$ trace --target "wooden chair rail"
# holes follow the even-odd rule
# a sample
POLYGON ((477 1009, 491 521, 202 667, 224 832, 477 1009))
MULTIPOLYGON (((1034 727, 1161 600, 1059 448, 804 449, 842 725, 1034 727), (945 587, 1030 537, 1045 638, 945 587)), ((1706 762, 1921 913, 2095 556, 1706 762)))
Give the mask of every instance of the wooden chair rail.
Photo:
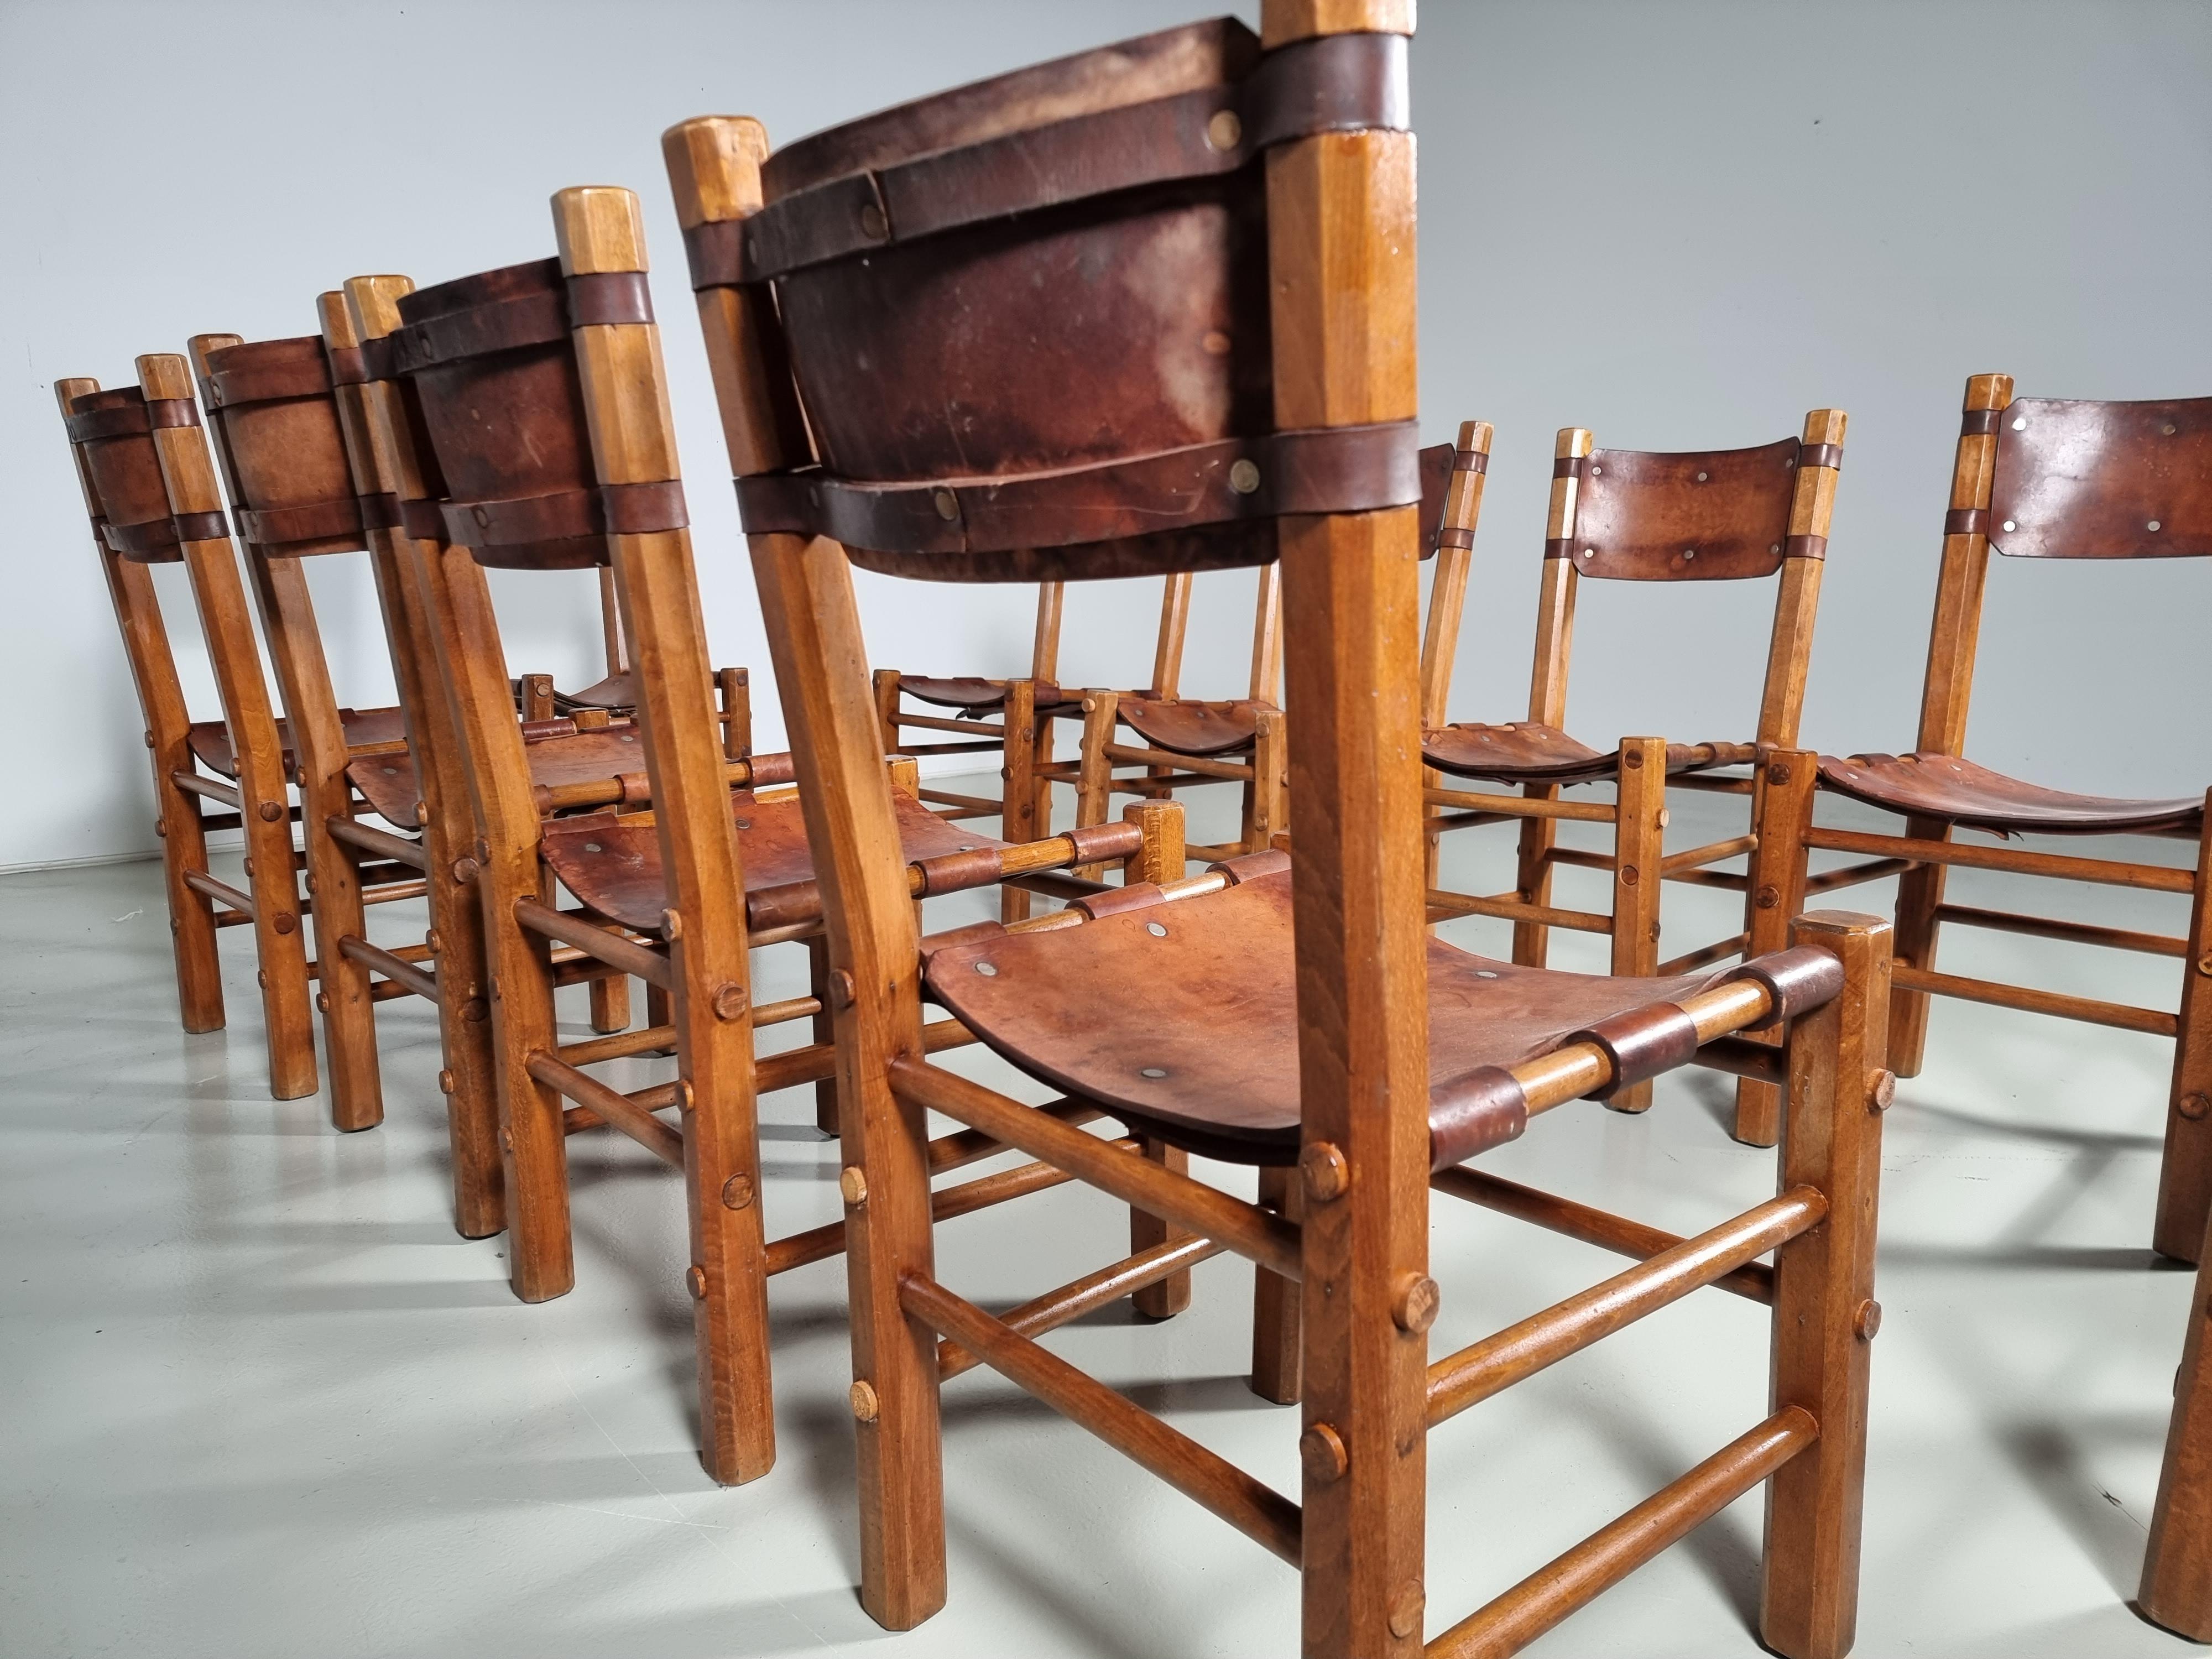
MULTIPOLYGON (((1649 1261, 1687 1242, 1680 1237, 1613 1213, 1462 1165, 1434 1170, 1429 1181, 1433 1189, 1618 1254, 1649 1261)), ((1753 1301, 1771 1304, 1774 1297, 1771 1266, 1753 1261, 1731 1269, 1711 1281, 1714 1286, 1753 1301)))
MULTIPOLYGON (((1030 1340, 1221 1254, 1224 1247, 1200 1237, 1174 1238, 1051 1291, 1000 1316, 1001 1322, 1017 1334, 1030 1340)), ((940 1382, 985 1362, 954 1340, 939 1343, 938 1363, 940 1382)))
POLYGON ((898 726, 956 733, 982 738, 992 738, 1003 742, 1006 732, 1002 724, 939 716, 902 713, 888 717, 898 726))
POLYGON ((1610 805, 1549 798, 1498 795, 1432 787, 1423 789, 1425 804, 1495 814, 1504 817, 1545 818, 1610 823, 1617 820, 1616 810, 1610 805))
POLYGON ((213 915, 213 925, 218 927, 227 927, 250 924, 254 919, 251 913, 234 908, 217 909, 213 915))
POLYGON ((2023 849, 1911 838, 1815 827, 1806 832, 1802 842, 1808 848, 1909 860, 1920 864, 1954 865, 2188 895, 2193 890, 2193 874, 2187 869, 2033 852, 2023 849))
POLYGON ((1692 971, 1741 953, 1747 947, 1749 933, 1744 932, 1728 937, 1660 963, 1655 971, 1661 977, 1692 971))
POLYGON ((209 778, 195 772, 179 769, 173 771, 170 775, 173 785, 186 793, 216 800, 241 812, 244 808, 240 791, 234 785, 221 781, 209 778))
POLYGON ((1668 779, 1668 787, 1672 788, 1739 794, 1751 794, 1756 787, 1755 780, 1750 776, 1732 775, 1719 771, 1679 774, 1668 779))
POLYGON ((574 946, 602 962, 667 991, 675 989, 673 968, 665 951, 641 944, 589 920, 582 912, 562 911, 533 899, 520 899, 514 907, 519 924, 547 938, 574 946))
MULTIPOLYGON (((580 781, 573 783, 534 786, 532 793, 541 817, 577 808, 616 805, 636 805, 649 799, 642 771, 623 777, 580 781)), ((787 755, 729 760, 724 764, 725 780, 732 787, 745 787, 756 783, 780 783, 790 781, 789 760, 787 755)))
POLYGON ((1430 1364, 1426 1419, 1431 1427, 1737 1269, 1816 1225, 1828 1212, 1827 1198, 1814 1188, 1801 1186, 1667 1249, 1598 1285, 1430 1364))
MULTIPOLYGON (((422 896, 428 892, 426 881, 417 879, 391 883, 369 888, 362 894, 362 903, 370 906, 396 902, 422 896)), ((302 899, 300 907, 303 914, 312 913, 313 906, 312 899, 302 899)))
POLYGON ((1431 921, 1469 915, 1532 921, 1576 931, 1606 933, 1612 930, 1612 917, 1600 914, 1531 903, 1511 893, 1483 896, 1453 893, 1439 889, 1430 889, 1426 896, 1431 921))
POLYGON ((1759 844, 1755 833, 1729 838, 1666 855, 1662 859, 1661 872, 1662 877, 1669 877, 1679 872, 1691 871, 1754 851, 1759 844))
POLYGON ((1287 1279, 1297 1280, 1303 1273, 1299 1228, 1295 1223, 1159 1164, 1115 1152, 1109 1144, 978 1084, 915 1059, 901 1057, 888 1067, 892 1091, 898 1097, 971 1126, 1067 1172, 1152 1215, 1215 1240, 1287 1279))
MULTIPOLYGON (((1065 1184, 1074 1177, 1047 1163, 1037 1161, 931 1193, 932 1223, 942 1222, 1036 1192, 1065 1184)), ((765 1249, 765 1271, 771 1275, 842 1254, 846 1248, 846 1224, 841 1220, 769 1243, 765 1249)), ((1101 1143, 1126 1151, 1139 1151, 1139 1142, 1126 1139, 1101 1143)))
POLYGON ((1206 780, 1249 781, 1255 774, 1249 763, 1237 763, 1152 748, 1110 743, 1103 746, 1102 754, 1115 763, 1169 768, 1206 780))
POLYGON ((2065 994, 2055 993, 1915 968, 1900 958, 1893 963, 1893 982, 1899 990, 1923 991, 1962 1000, 2173 1038, 2179 1035, 2179 1022, 2176 1015, 2065 994))
POLYGON ((567 1065, 577 1066, 665 1049, 672 1049, 677 1044, 677 1028, 672 1024, 647 1027, 573 1043, 562 1044, 554 1051, 556 1058, 567 1065))
POLYGON ((951 791, 925 787, 917 792, 918 798, 927 803, 951 806, 961 810, 939 815, 953 820, 969 817, 1002 816, 1004 803, 951 791))
POLYGON ((1516 1652, 1671 1546, 1814 1443, 1821 1432, 1815 1419, 1801 1407, 1784 1408, 1429 1643, 1424 1647, 1425 1659, 1498 1659, 1516 1652))
POLYGON ((1296 1567, 1302 1555, 1303 1516, 1298 1505, 927 1277, 908 1273, 899 1280, 900 1304, 905 1310, 1188 1496, 1296 1567))
POLYGON ((326 830, 333 839, 422 872, 428 867, 428 853, 420 842, 363 824, 350 817, 335 816, 327 820, 326 830))
MULTIPOLYGON (((1531 1115, 1607 1088, 1614 1079, 1612 1063, 1603 1048, 1592 1042, 1570 1044, 1553 1052, 1506 1068, 1521 1087, 1531 1115)), ((1764 1023, 1773 1003, 1766 988, 1752 980, 1729 981, 1682 1000, 1677 1006, 1690 1017, 1696 1029, 1700 1054, 1691 1057, 1693 1064, 1714 1040, 1764 1023)))
POLYGON ((584 1107, 600 1121, 622 1131, 665 1162, 680 1170, 684 1161, 683 1133, 659 1120, 636 1097, 623 1094, 543 1050, 533 1050, 527 1058, 526 1069, 532 1078, 584 1107))
MULTIPOLYGON (((936 756, 975 754, 1002 751, 1003 744, 985 740, 968 742, 943 742, 902 745, 899 754, 905 758, 917 758, 936 756)), ((994 809, 1000 804, 994 803, 994 809)))
POLYGON ((1991 930, 2097 945, 2147 954, 2185 957, 2189 952, 2188 942, 2182 938, 1947 903, 1939 904, 1935 912, 1936 920, 1991 930))
POLYGON ((355 936, 348 935, 337 939, 337 949, 344 957, 364 965, 416 995, 435 1003, 441 998, 436 976, 392 952, 355 936))
POLYGON ((1916 861, 1908 859, 1886 858, 1841 867, 1807 877, 1802 890, 1808 896, 1880 880, 1919 867, 1916 861))
POLYGON ((184 884, 204 896, 228 906, 238 914, 242 921, 251 921, 255 914, 252 899, 245 893, 204 871, 187 868, 183 873, 184 884))

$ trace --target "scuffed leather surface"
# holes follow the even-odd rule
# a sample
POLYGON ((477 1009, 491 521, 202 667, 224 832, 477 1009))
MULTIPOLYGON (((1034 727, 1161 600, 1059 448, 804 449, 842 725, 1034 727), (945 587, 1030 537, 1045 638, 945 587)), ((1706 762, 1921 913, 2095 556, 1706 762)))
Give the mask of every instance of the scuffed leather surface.
MULTIPOLYGON (((338 712, 348 744, 360 746, 404 740, 405 732, 402 711, 395 707, 360 711, 344 708, 338 712)), ((235 751, 223 720, 192 723, 188 731, 188 741, 195 757, 210 769, 226 777, 237 777, 235 751)), ((277 740, 283 753, 283 765, 288 775, 296 765, 287 720, 280 717, 276 721, 277 740)), ((404 755, 397 757, 404 763, 404 755)))
POLYGON ((1843 758, 1820 757, 1822 784, 1862 801, 1897 812, 1937 818, 1963 826, 2000 831, 2090 834, 2172 828, 2195 832, 2203 825, 2203 797, 2144 799, 2091 796, 2050 789, 1990 770, 1962 758, 1928 752, 1902 755, 1865 754, 1843 758))
MULTIPOLYGON (((1599 751, 1554 727, 1531 721, 1498 724, 1463 723, 1425 731, 1423 739, 1423 757, 1428 765, 1457 776, 1506 782, 1579 783, 1613 777, 1619 769, 1619 750, 1599 751)), ((1673 775, 1747 763, 1755 757, 1755 745, 1747 744, 1668 744, 1667 770, 1673 775)))
POLYGON ((1248 747, 1254 739, 1259 712, 1268 706, 1247 700, 1218 701, 1126 698, 1118 703, 1117 717, 1156 747, 1188 756, 1217 756, 1248 747))

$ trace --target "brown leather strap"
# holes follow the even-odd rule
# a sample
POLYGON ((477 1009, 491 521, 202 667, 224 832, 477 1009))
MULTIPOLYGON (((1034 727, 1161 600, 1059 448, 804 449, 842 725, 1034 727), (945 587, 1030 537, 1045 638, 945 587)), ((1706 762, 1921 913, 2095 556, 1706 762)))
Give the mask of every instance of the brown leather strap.
POLYGON ((1828 538, 1824 536, 1802 534, 1786 536, 1783 544, 1784 558, 1824 559, 1828 538))
POLYGON ((1844 988, 1844 971, 1840 959, 1831 952, 1812 946, 1796 946, 1752 958, 1726 975, 1721 983, 1748 980, 1764 986, 1774 1000, 1769 1020, 1791 1018, 1833 1000, 1844 988))
POLYGON ((1103 892, 1088 895, 1073 902, 1070 907, 1095 921, 1103 917, 1164 903, 1164 893, 1157 883, 1135 883, 1107 888, 1103 892))
POLYGON ((1573 538, 1549 538, 1545 542, 1543 556, 1547 559, 1572 557, 1573 538))
POLYGON ((932 896, 954 891, 970 890, 997 883, 1002 875, 996 849, 990 848, 975 848, 966 851, 939 854, 915 861, 922 880, 920 896, 932 896))
POLYGON ((169 553, 186 542, 228 538, 231 526, 221 512, 182 514, 162 519, 127 525, 104 523, 103 534, 111 549, 121 555, 140 558, 169 553))
POLYGON ((364 350, 360 347, 337 347, 326 345, 329 379, 332 386, 363 384, 369 380, 364 350))
POLYGON ((1589 460, 1588 456, 1558 456, 1554 459, 1551 475, 1555 478, 1570 477, 1581 478, 1587 476, 1589 460))
POLYGON ((1468 550, 1473 549, 1474 533, 1472 530, 1446 526, 1438 532, 1437 544, 1441 549, 1468 550))
POLYGON ((817 470, 746 477, 736 481, 742 521, 748 534, 786 532, 826 536, 849 545, 890 553, 974 553, 1072 545, 1206 525, 1289 514, 1361 512, 1417 503, 1421 494, 1414 423, 1408 422, 1366 426, 1315 428, 1216 442, 1083 468, 944 484, 878 483, 842 479, 817 470))
POLYGON ((1487 453, 1468 450, 1455 450, 1452 471, 1458 472, 1486 474, 1489 456, 1487 453))
POLYGON ((1987 514, 1984 508, 1952 508, 1946 513, 1944 535, 1987 535, 1987 514))
POLYGON ((424 499, 403 501, 396 494, 388 492, 356 498, 363 530, 404 527, 412 539, 443 542, 447 539, 446 524, 438 501, 424 499))
POLYGON ((1528 1119, 1527 1100, 1518 1081, 1504 1068, 1484 1066, 1431 1088, 1429 1115, 1431 1170, 1447 1168, 1519 1137, 1524 1132, 1528 1119))
POLYGON ((524 544, 596 536, 653 533, 685 528, 689 522, 680 481, 670 480, 489 501, 450 501, 441 504, 444 538, 457 545, 474 548, 524 544))
POLYGON ((332 385, 328 362, 319 358, 305 358, 261 364, 246 364, 234 368, 220 369, 200 379, 201 396, 211 410, 236 405, 326 395, 332 385))
POLYGON ((1687 1062, 1698 1046, 1696 1022, 1677 1005, 1670 1002, 1649 1005, 1613 1015, 1566 1037, 1562 1046, 1592 1042, 1606 1054, 1613 1069, 1613 1080, 1593 1097, 1607 1100, 1623 1088, 1650 1079, 1687 1062))
POLYGON ((1072 862, 1079 865, 1122 860, 1138 853, 1143 846, 1143 834, 1138 826, 1125 821, 1078 827, 1066 832, 1075 850, 1072 862))
POLYGON ((1842 446, 1825 443, 1804 443, 1800 446, 1798 465, 1800 468, 1817 466, 1839 470, 1842 454, 1842 446))
POLYGON ((799 269, 983 222, 1146 185, 1225 174, 1246 166, 1272 146, 1327 131, 1407 128, 1409 123, 1406 40, 1395 35, 1349 33, 1297 42, 1265 54, 1243 82, 1087 114, 827 182, 773 202, 747 219, 702 224, 685 235, 694 289, 768 281, 799 269))
POLYGON ((1969 410, 1962 411, 1961 434, 1968 436, 1993 434, 1998 430, 2001 411, 1995 410, 1969 410))
POLYGON ((200 425, 198 406, 191 398, 153 399, 88 410, 66 416, 65 425, 72 441, 82 443, 122 436, 145 434, 156 428, 200 425))
POLYGON ((1224 875, 1231 886, 1267 876, 1284 872, 1291 867, 1290 855, 1282 850, 1272 848, 1218 861, 1207 867, 1224 875))
POLYGON ((356 535, 365 527, 358 499, 345 497, 328 501, 264 510, 239 510, 235 515, 240 537, 265 550, 283 544, 356 535))
POLYGON ((446 362, 560 342, 576 326, 615 324, 650 324, 653 319, 647 280, 641 272, 590 273, 568 278, 562 290, 532 293, 425 319, 386 337, 390 373, 407 375, 446 362))

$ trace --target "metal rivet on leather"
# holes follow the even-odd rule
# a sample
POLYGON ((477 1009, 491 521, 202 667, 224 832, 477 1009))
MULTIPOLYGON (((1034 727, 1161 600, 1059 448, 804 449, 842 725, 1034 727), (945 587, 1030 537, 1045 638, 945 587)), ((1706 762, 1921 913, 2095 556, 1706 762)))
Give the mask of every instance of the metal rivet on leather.
POLYGON ((1475 976, 1488 979, 1495 979, 1500 976, 1495 970, 1486 969, 1478 969, 1475 976))
POLYGON ((1164 1067, 1147 1066, 1140 1069, 1140 1074, 1147 1079, 1165 1079, 1170 1073, 1164 1067))
POLYGON ((2002 528, 2008 532, 2014 532, 2016 528, 2016 522, 2008 520, 2002 522, 2002 528))
POLYGON ((390 776, 395 776, 398 775, 398 770, 396 767, 386 766, 380 769, 384 775, 390 776))
POLYGON ((951 489, 940 488, 934 491, 933 498, 934 507, 939 517, 948 522, 958 518, 958 502, 955 493, 951 489))
POLYGON ((1157 921, 1147 922, 1147 932, 1156 937, 1167 937, 1168 930, 1164 924, 1157 921))
POLYGON ((1684 551, 1683 556, 1686 560, 1692 560, 1697 556, 1696 549, 1688 549, 1684 551))
POLYGON ((735 827, 741 830, 745 830, 752 828, 752 823, 750 820, 738 817, 734 821, 735 827))
POLYGON ((2014 430, 2024 430, 2027 423, 2024 417, 2016 417, 2011 423, 2014 430))
POLYGON ((1602 466, 1593 465, 1589 469, 1590 474, 1595 477, 1602 474, 1602 466))
POLYGON ((1595 548, 1587 547, 1583 550, 1582 557, 1586 561, 1594 556, 1595 548))
POLYGON ((1780 555, 1783 550, 1783 544, 1777 543, 1771 544, 1769 552, 1772 555, 1780 555))
POLYGON ((2160 532, 2161 526, 2161 521, 2157 520, 2152 520, 2147 522, 2147 531, 2153 532, 2160 532))
POLYGON ((2173 435, 2177 430, 2176 425, 2172 423, 2166 423, 2161 429, 2166 435, 2173 435))
POLYGON ((1261 479, 1258 466, 1249 459, 1241 459, 1231 465, 1229 477, 1231 487, 1237 494, 1250 495, 1259 489, 1261 479))
POLYGON ((1696 481, 1702 483, 1709 481, 1709 474, 1705 471, 1700 471, 1696 474, 1696 481))
POLYGON ((860 216, 860 222, 863 234, 872 240, 884 240, 888 236, 888 224, 881 206, 870 202, 862 207, 860 216))
POLYGON ((988 961, 979 961, 975 964, 975 971, 986 976, 996 976, 998 970, 994 964, 988 961))
POLYGON ((485 508, 480 506, 472 508, 472 517, 479 526, 487 526, 489 522, 489 514, 485 508))
POLYGON ((600 843, 593 842, 584 843, 583 850, 588 853, 597 854, 602 852, 604 848, 600 843))
POLYGON ((1224 110, 1217 112, 1209 120, 1206 130, 1207 141, 1213 149, 1224 151, 1232 149, 1240 142, 1242 135, 1241 119, 1234 111, 1224 110))

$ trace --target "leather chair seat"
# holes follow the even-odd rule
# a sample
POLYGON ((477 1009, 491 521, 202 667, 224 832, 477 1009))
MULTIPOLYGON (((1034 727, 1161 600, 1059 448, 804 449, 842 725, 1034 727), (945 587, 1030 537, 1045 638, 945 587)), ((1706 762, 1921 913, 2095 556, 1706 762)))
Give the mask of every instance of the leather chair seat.
MULTIPOLYGON (((1423 755, 1427 765, 1456 776, 1508 783, 1571 784, 1597 781, 1617 775, 1620 750, 1601 752, 1555 727, 1531 721, 1499 724, 1459 723, 1424 732, 1423 755)), ((1667 745, 1667 769, 1670 775, 1751 762, 1755 757, 1755 745, 1741 742, 1667 745)))
POLYGON ((1180 754, 1204 757, 1216 756, 1249 747, 1255 737, 1259 711, 1268 706, 1248 700, 1206 702, 1198 700, 1132 697, 1119 702, 1117 716, 1155 747, 1180 754))
MULTIPOLYGON (((901 675, 901 690, 922 702, 957 710, 961 715, 976 717, 1001 709, 1006 702, 1007 682, 975 677, 936 678, 901 675)), ((1038 681, 1035 690, 1035 706, 1040 709, 1070 705, 1074 700, 1050 682, 1038 681)))
MULTIPOLYGON (((928 950, 927 992, 1012 1065, 1185 1150, 1247 1164, 1285 1164, 1298 1156, 1300 1085, 1289 860, 1278 853, 1235 861, 1255 872, 1218 894, 1122 905, 1078 927, 1011 933, 988 924, 958 931, 928 950)), ((1545 1054, 1597 1020, 1653 1004, 1674 1002, 1735 975, 1730 967, 1658 979, 1590 975, 1525 968, 1473 955, 1431 937, 1427 942, 1430 1063, 1434 1097, 1477 1068, 1509 1066, 1545 1054)))
POLYGON ((572 693, 554 692, 556 709, 565 713, 580 708, 621 711, 635 709, 637 701, 632 675, 627 671, 609 675, 599 682, 572 693))
MULTIPOLYGON (((657 830, 641 814, 625 819, 610 812, 549 822, 541 840, 544 856, 561 882, 586 907, 626 928, 658 936, 669 902, 657 830)), ((811 879, 815 873, 800 804, 792 796, 763 801, 749 791, 734 791, 731 797, 746 888, 750 892, 811 879)), ((985 848, 996 848, 1006 844, 945 820, 903 793, 894 792, 895 810, 903 856, 908 861, 985 848)))
POLYGON ((2097 834, 2172 830, 2197 835, 2203 828, 2203 797, 2142 799, 2085 795, 2050 789, 1997 773, 1957 757, 1929 752, 1901 755, 1865 754, 1842 758, 1823 756, 1820 762, 1821 782, 1841 793, 1888 811, 1998 833, 2097 834))
MULTIPOLYGON (((349 746, 358 747, 401 741, 406 737, 402 710, 395 707, 362 711, 343 708, 338 713, 349 746)), ((212 771, 234 780, 239 775, 235 751, 224 721, 194 722, 188 729, 188 743, 196 757, 212 771)), ((297 766, 287 722, 280 717, 276 722, 277 740, 282 750, 283 769, 289 777, 297 766)))
MULTIPOLYGON (((635 726, 626 724, 532 738, 525 744, 533 784, 548 787, 600 780, 647 769, 642 738, 635 726)), ((422 798, 411 754, 401 751, 357 758, 349 764, 348 775, 379 816, 397 825, 419 827, 414 809, 422 798)))

